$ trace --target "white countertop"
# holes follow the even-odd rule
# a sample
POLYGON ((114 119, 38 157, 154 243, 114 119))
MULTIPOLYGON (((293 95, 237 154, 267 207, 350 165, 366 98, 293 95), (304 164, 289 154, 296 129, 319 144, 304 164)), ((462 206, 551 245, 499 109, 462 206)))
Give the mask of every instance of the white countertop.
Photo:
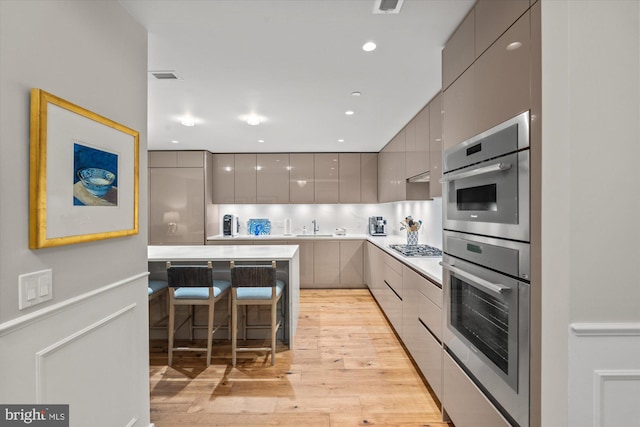
POLYGON ((148 246, 148 261, 176 261, 180 260, 191 261, 202 261, 213 260, 220 261, 243 260, 253 261, 270 260, 291 260, 298 250, 298 245, 240 245, 236 246, 232 245, 217 246, 213 245, 201 245, 197 246, 148 246))
MULTIPOLYGON (((407 257, 388 247, 391 244, 406 244, 406 237, 397 235, 389 236, 373 236, 366 234, 348 234, 344 236, 337 235, 333 235, 325 237, 320 237, 310 234, 305 236, 293 235, 264 235, 258 236, 244 235, 240 235, 233 237, 219 235, 207 237, 208 241, 247 241, 258 240, 265 241, 272 240, 293 242, 297 240, 365 240, 374 244, 406 265, 440 285, 442 285, 442 268, 440 264, 442 257, 407 257)), ((269 247, 278 247, 276 246, 266 246, 269 247)))

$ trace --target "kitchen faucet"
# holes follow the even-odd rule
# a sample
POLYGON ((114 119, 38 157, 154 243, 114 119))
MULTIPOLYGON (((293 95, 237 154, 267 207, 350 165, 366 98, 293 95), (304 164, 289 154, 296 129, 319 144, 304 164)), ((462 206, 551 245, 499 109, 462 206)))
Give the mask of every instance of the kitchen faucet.
POLYGON ((317 225, 317 221, 315 218, 313 221, 312 219, 313 229, 313 234, 315 235, 319 230, 319 226, 317 225))

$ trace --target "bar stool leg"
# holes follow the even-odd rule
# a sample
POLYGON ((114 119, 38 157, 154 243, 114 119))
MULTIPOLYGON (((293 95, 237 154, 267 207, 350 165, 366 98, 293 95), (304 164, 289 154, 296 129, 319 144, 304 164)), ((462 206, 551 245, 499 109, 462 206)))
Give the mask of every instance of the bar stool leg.
MULTIPOLYGON (((174 344, 175 312, 175 306, 171 303, 169 309, 168 333, 168 365, 172 365, 172 360, 174 344)), ((169 298, 170 299, 174 298, 170 293, 169 298)), ((173 289, 169 290, 172 293, 173 289)))
POLYGON ((237 303, 235 295, 237 289, 232 289, 233 296, 232 297, 232 322, 231 320, 232 330, 231 332, 232 336, 232 366, 235 367, 236 365, 237 331, 237 303))
POLYGON ((214 302, 209 305, 208 317, 207 338, 207 353, 206 366, 209 367, 211 363, 212 343, 213 339, 214 313, 214 302))
POLYGON ((276 337, 277 329, 276 331, 277 319, 277 299, 271 304, 271 365, 274 365, 276 349, 276 337))

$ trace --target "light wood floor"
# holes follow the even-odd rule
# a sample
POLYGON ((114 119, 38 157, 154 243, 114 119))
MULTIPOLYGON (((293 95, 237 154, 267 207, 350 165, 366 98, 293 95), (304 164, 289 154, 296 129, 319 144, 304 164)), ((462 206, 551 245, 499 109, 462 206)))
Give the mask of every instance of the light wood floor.
POLYGON ((279 348, 274 366, 262 355, 240 353, 236 369, 230 365, 230 347, 226 341, 214 341, 215 356, 210 367, 205 368, 205 354, 174 353, 174 366, 167 367, 166 344, 155 340, 151 343, 150 376, 151 404, 151 420, 157 427, 178 426, 412 426, 448 427, 453 425, 441 422, 441 414, 429 392, 368 290, 302 290, 299 322, 295 349, 279 348))

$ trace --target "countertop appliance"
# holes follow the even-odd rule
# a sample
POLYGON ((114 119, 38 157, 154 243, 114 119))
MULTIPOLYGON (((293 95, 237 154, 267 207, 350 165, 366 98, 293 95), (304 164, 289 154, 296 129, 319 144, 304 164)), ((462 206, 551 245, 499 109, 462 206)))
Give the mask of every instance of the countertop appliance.
POLYGON ((370 216, 369 219, 369 234, 373 236, 386 236, 387 234, 386 232, 387 222, 385 218, 381 216, 370 216))
POLYGON ((388 246, 399 252, 403 255, 409 257, 441 257, 443 252, 439 249, 425 244, 412 245, 400 244, 392 244, 388 246))
POLYGON ((223 236, 237 236, 239 233, 239 221, 237 215, 233 214, 225 214, 223 218, 223 236))

